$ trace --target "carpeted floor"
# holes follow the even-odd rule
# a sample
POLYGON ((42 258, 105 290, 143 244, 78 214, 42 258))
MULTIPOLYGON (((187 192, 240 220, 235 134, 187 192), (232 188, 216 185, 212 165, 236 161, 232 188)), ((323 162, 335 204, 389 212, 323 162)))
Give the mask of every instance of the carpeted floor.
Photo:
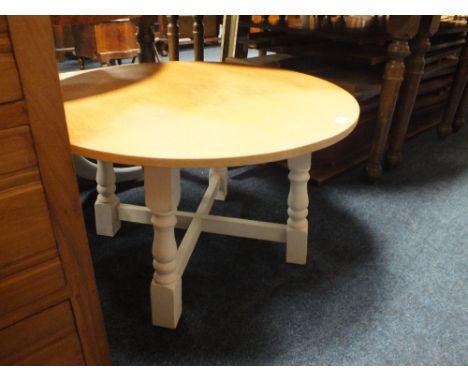
MULTIPOLYGON (((149 287, 152 273, 151 256, 152 228, 126 222, 115 238, 95 236, 93 218, 94 186, 91 182, 79 181, 90 243, 113 361, 118 365, 468 365, 468 128, 443 141, 436 140, 434 131, 427 132, 406 144, 403 166, 386 174, 379 184, 371 186, 362 181, 362 166, 319 187, 310 184, 309 245, 309 262, 305 267, 285 264, 283 244, 202 234, 183 278, 183 315, 176 331, 154 327, 150 324, 149 287)), ((228 201, 215 204, 214 213, 277 222, 286 221, 287 171, 272 164, 231 169, 228 201)), ((194 210, 207 182, 205 170, 184 170, 181 209, 194 210)), ((118 194, 123 202, 143 204, 142 183, 119 185, 118 194)))
MULTIPOLYGON (((379 184, 371 186, 362 181, 362 166, 319 187, 310 184, 309 245, 309 263, 304 267, 285 264, 283 244, 202 234, 183 278, 183 315, 176 331, 153 327, 150 322, 149 285, 152 276, 151 255, 152 227, 126 223, 114 239, 95 236, 93 217, 94 187, 92 182, 80 181, 81 195, 113 362, 120 365, 468 365, 468 128, 443 141, 436 140, 434 129, 406 143, 404 162, 401 167, 387 173, 379 184)), ((286 170, 271 164, 230 170, 229 200, 215 204, 213 213, 278 222, 285 222, 288 185, 286 170)), ((207 170, 184 170, 181 209, 194 210, 207 184, 207 170)), ((123 202, 144 204, 142 183, 120 184, 117 192, 123 202)), ((205 48, 206 61, 219 61, 219 47, 205 48)), ((77 70, 77 61, 68 61, 60 65, 60 71, 77 70)), ((181 60, 192 60, 192 50, 181 50, 181 60)))

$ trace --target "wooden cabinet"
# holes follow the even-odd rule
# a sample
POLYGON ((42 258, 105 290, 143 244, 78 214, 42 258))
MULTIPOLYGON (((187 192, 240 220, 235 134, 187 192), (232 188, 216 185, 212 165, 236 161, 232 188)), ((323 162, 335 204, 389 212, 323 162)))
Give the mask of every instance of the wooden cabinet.
POLYGON ((0 364, 78 365, 109 364, 110 360, 99 301, 97 293, 70 150, 55 59, 50 17, 0 16, 0 364))
POLYGON ((82 60, 86 58, 99 60, 102 65, 112 60, 119 60, 125 58, 136 58, 139 52, 139 48, 136 35, 137 33, 137 27, 128 19, 124 19, 93 24, 81 24, 72 26, 73 37, 75 42, 75 51, 77 56, 82 60))

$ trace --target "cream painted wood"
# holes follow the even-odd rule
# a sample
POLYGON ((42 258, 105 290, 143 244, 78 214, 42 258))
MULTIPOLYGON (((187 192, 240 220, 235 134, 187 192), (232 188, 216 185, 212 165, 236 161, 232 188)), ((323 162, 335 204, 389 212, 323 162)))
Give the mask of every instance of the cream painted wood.
POLYGON ((96 230, 97 234, 112 237, 117 233, 121 226, 121 223, 118 214, 118 209, 120 202, 119 198, 115 195, 116 185, 115 186, 116 179, 113 164, 111 163, 98 160, 97 165, 96 179, 98 196, 94 206, 96 230))
POLYGON ((305 264, 307 257, 307 247, 308 225, 307 217, 309 200, 308 196, 307 183, 310 177, 309 172, 311 164, 311 154, 309 153, 288 160, 290 187, 288 198, 288 211, 287 230, 286 253, 286 260, 288 263, 301 264, 305 264))
POLYGON ((114 219, 149 224, 154 226, 153 256, 154 276, 150 286, 153 324, 175 329, 182 310, 182 276, 201 232, 207 232, 286 243, 286 262, 304 264, 307 256, 307 221, 308 205, 307 184, 311 153, 341 140, 355 128, 359 114, 358 104, 350 94, 335 85, 313 77, 283 70, 203 63, 172 62, 161 64, 144 64, 100 69, 61 80, 72 150, 77 154, 107 162, 98 181, 101 185, 99 205, 112 206, 112 216, 103 223, 107 230, 115 233, 114 219), (228 167, 273 161, 288 158, 290 186, 287 225, 210 215, 210 210, 215 200, 225 200, 227 193, 228 167), (115 192, 115 178, 110 178, 111 162, 144 166, 146 207, 118 203, 112 196, 115 192), (210 167, 208 187, 195 213, 177 211, 180 195, 180 167, 210 167), (174 235, 174 227, 188 229, 178 249, 174 235))
MULTIPOLYGON (((239 237, 263 240, 277 242, 286 242, 286 225, 275 223, 257 221, 253 220, 213 215, 202 215, 195 213, 180 211, 176 212, 177 221, 176 228, 181 229, 187 229, 194 218, 200 218, 202 221, 202 231, 204 232, 239 237)), ((120 203, 119 208, 119 216, 122 221, 145 224, 151 224, 151 212, 147 207, 120 203)))
POLYGON ((61 80, 71 145, 75 154, 117 163, 161 167, 227 167, 276 161, 315 151, 333 144, 348 135, 356 125, 359 114, 359 104, 348 92, 329 82, 304 74, 285 70, 213 63, 180 61, 157 64, 142 64, 102 68, 61 80))
POLYGON ((185 269, 202 230, 203 228, 203 217, 209 214, 220 186, 221 179, 218 173, 214 173, 210 178, 208 187, 186 232, 179 249, 179 273, 182 275, 185 269))
POLYGON ((211 183, 216 177, 217 176, 219 177, 220 185, 215 197, 215 200, 223 201, 225 200, 227 196, 228 182, 228 170, 225 166, 220 168, 211 168, 209 174, 209 182, 211 183))
POLYGON ((175 169, 144 167, 145 202, 152 213, 151 221, 154 229, 154 237, 152 249, 154 273, 150 288, 152 312, 152 321, 154 325, 170 328, 176 328, 179 319, 182 311, 182 281, 181 276, 178 272, 178 254, 174 231, 177 220, 175 213, 180 197, 180 171, 175 169))
MULTIPOLYGON (((91 180, 95 180, 97 171, 97 164, 93 162, 82 156, 74 155, 73 158, 75 171, 78 176, 85 179, 91 180)), ((143 168, 140 166, 126 166, 124 167, 114 167, 114 171, 116 176, 116 183, 124 182, 129 181, 143 181, 143 168)))

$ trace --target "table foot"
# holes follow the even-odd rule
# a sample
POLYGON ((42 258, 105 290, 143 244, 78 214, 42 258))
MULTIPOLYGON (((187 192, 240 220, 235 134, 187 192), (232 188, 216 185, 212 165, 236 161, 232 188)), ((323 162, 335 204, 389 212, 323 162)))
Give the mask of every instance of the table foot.
POLYGON ((388 151, 386 155, 387 163, 389 168, 394 168, 400 165, 401 164, 403 155, 402 156, 402 151, 394 150, 390 151, 388 151))
POLYGON ((461 129, 466 125, 466 122, 464 116, 460 116, 456 118, 453 125, 453 132, 457 132, 461 129))
POLYGON ((368 182, 374 184, 372 183, 376 183, 383 173, 383 169, 381 164, 379 163, 381 162, 368 162, 366 165, 365 170, 365 174, 368 182))
POLYGON ((220 185, 217 193, 215 196, 215 200, 223 201, 226 199, 228 187, 228 169, 225 167, 222 167, 218 168, 211 168, 209 174, 209 182, 211 183, 217 174, 220 178, 220 185))
POLYGON ((310 177, 309 173, 311 162, 311 154, 305 154, 288 160, 290 187, 288 198, 288 216, 286 232, 286 263, 302 264, 306 264, 307 254, 308 221, 307 220, 309 199, 308 194, 307 183, 310 177))
POLYGON ((112 237, 117 233, 121 226, 121 223, 119 218, 118 209, 120 203, 119 199, 115 194, 116 187, 115 184, 115 173, 111 162, 97 161, 97 167, 96 178, 98 195, 94 206, 95 214, 96 231, 98 235, 110 236, 112 237))
POLYGON ((154 237, 152 249, 154 273, 150 288, 152 309, 152 321, 154 325, 170 328, 176 328, 179 319, 182 311, 181 277, 178 271, 178 251, 174 231, 177 221, 176 212, 180 197, 180 173, 178 169, 158 168, 145 167, 144 173, 145 179, 145 202, 151 213, 151 221, 154 231, 154 237))
POLYGON ((437 128, 437 134, 439 138, 440 139, 444 139, 454 132, 452 131, 452 127, 450 124, 446 123, 441 123, 437 128))
POLYGON ((159 284, 153 280, 151 283, 150 292, 151 299, 152 321, 153 325, 172 329, 176 328, 182 312, 182 285, 180 277, 179 279, 172 283, 164 285, 163 284, 159 284))

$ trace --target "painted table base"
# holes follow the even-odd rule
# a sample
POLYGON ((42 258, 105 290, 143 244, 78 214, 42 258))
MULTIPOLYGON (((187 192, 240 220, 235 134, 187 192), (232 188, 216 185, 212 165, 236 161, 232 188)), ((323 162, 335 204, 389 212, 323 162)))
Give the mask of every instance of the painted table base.
POLYGON ((99 161, 96 178, 98 195, 95 205, 96 230, 99 235, 114 236, 120 228, 121 221, 126 221, 153 225, 154 237, 152 249, 154 273, 150 287, 153 325, 169 328, 176 328, 182 311, 182 277, 201 232, 205 232, 286 243, 286 262, 296 264, 305 264, 307 256, 308 212, 308 198, 307 185, 311 160, 311 154, 305 154, 288 160, 290 187, 288 198, 288 217, 287 224, 281 224, 212 215, 209 214, 215 200, 225 200, 227 193, 228 174, 226 168, 210 168, 208 187, 195 213, 184 212, 176 210, 180 200, 180 169, 153 167, 144 167, 145 207, 121 203, 115 193, 115 176, 112 163, 99 161), (184 228, 186 232, 181 243, 177 248, 174 228, 184 228))

